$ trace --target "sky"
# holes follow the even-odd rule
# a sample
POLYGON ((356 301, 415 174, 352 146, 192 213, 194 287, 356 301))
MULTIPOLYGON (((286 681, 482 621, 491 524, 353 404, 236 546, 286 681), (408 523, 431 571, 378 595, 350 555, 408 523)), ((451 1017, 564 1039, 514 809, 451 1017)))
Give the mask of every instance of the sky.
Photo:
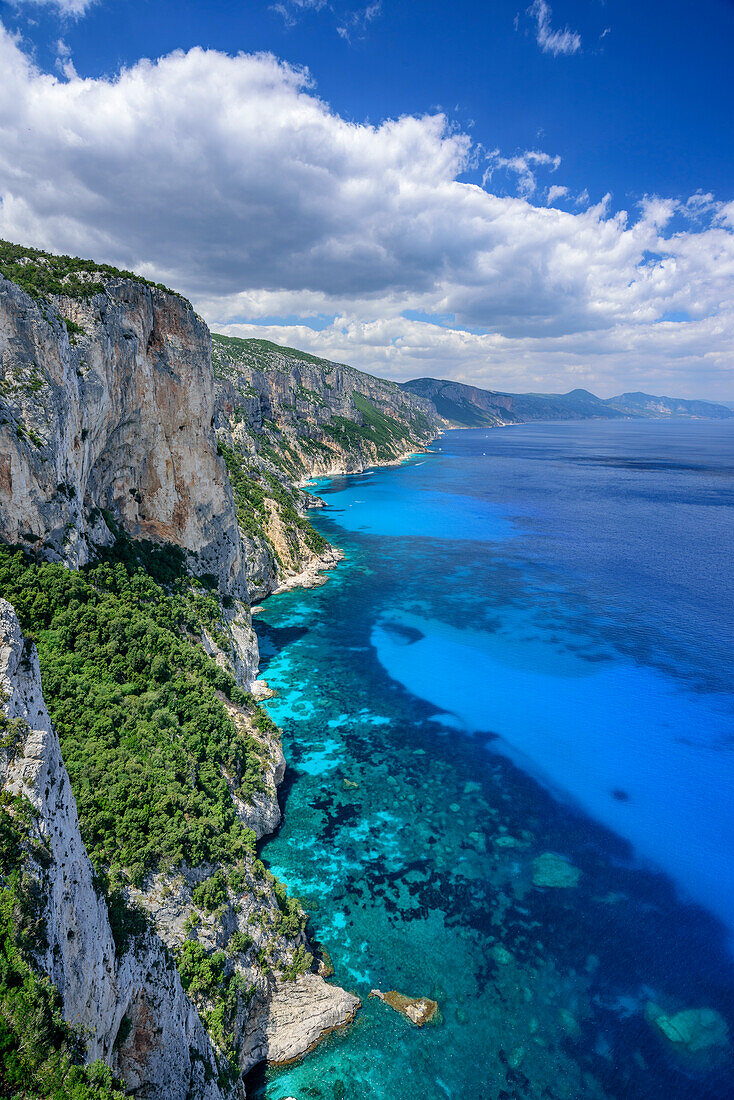
POLYGON ((397 380, 426 376, 451 378, 494 389, 551 392, 583 386, 605 397, 627 390, 734 401, 734 0, 532 0, 531 4, 499 0, 246 0, 206 3, 175 0, 0 0, 0 237, 135 269, 188 295, 215 332, 272 339, 397 380))

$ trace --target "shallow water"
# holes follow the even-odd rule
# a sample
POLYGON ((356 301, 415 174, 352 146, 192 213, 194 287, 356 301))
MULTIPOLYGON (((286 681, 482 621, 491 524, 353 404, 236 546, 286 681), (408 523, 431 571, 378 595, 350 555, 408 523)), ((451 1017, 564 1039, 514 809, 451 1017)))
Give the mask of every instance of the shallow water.
POLYGON ((284 826, 263 848, 264 859, 306 903, 314 935, 329 947, 339 983, 358 992, 365 1005, 347 1034, 332 1037, 303 1062, 250 1083, 254 1094, 269 1098, 558 1097, 734 1097, 731 1044, 691 1053, 667 1041, 644 1014, 650 1001, 668 1014, 690 1007, 713 1007, 734 1025, 732 755, 731 639, 734 634, 734 596, 730 560, 734 522, 734 424, 697 422, 588 422, 449 433, 438 442, 441 450, 402 466, 318 485, 329 508, 316 516, 318 528, 349 555, 323 588, 271 597, 258 621, 263 674, 280 695, 268 705, 283 730, 288 763, 284 826), (373 987, 435 997, 441 1022, 419 1029, 367 994, 373 987), (550 851, 580 870, 575 886, 539 886, 535 859, 550 851))

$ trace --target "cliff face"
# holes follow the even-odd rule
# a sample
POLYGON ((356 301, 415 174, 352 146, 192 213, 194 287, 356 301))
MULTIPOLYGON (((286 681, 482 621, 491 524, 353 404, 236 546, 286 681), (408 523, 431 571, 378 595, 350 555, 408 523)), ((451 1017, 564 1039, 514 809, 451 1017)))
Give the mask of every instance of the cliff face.
POLYGON ((0 324, 3 412, 0 476, 0 534, 9 541, 39 545, 69 564, 82 564, 90 557, 90 546, 107 538, 97 512, 108 508, 130 536, 171 543, 196 554, 202 572, 214 572, 231 595, 243 593, 243 567, 234 509, 223 462, 217 457, 212 421, 214 402, 207 329, 184 299, 132 281, 111 280, 103 292, 87 300, 58 299, 59 314, 34 302, 20 288, 0 277, 0 324), (84 330, 68 332, 63 319, 84 330))
POLYGON ((43 866, 30 863, 27 872, 36 878, 41 891, 47 947, 36 962, 60 991, 65 1018, 85 1037, 87 1058, 105 1060, 132 1090, 145 1084, 147 1095, 176 1100, 223 1100, 236 1090, 219 1088, 217 1057, 193 1005, 185 995, 177 971, 157 937, 150 932, 137 937, 123 954, 116 951, 105 900, 95 889, 92 870, 80 833, 76 805, 57 739, 43 697, 36 649, 25 640, 12 606, 0 598, 0 680, 5 700, 2 707, 7 718, 21 721, 21 734, 15 745, 2 751, 0 781, 5 792, 25 795, 37 813, 35 829, 46 844, 49 856, 43 866))
POLYGON ((110 517, 130 536, 174 545, 187 551, 192 573, 213 575, 220 591, 229 597, 233 661, 242 684, 254 678, 258 651, 249 620, 247 570, 225 464, 219 456, 213 427, 214 395, 207 328, 184 299, 143 283, 119 278, 106 281, 103 291, 87 298, 56 297, 55 306, 37 301, 0 275, 0 537, 76 567, 87 562, 98 547, 113 543, 110 517))
MULTIPOLYGON (((232 852, 151 866, 133 888, 126 864, 115 867, 126 896, 149 914, 150 924, 115 945, 107 902, 96 887, 82 834, 95 843, 89 823, 97 804, 75 785, 85 815, 80 828, 68 774, 41 692, 38 657, 23 639, 10 603, 0 602, 0 674, 5 684, 8 721, 21 716, 29 731, 5 758, 0 779, 8 792, 24 792, 39 812, 38 827, 50 852, 48 867, 32 864, 48 930, 48 945, 33 963, 55 983, 66 1019, 82 1030, 87 1060, 100 1058, 146 1100, 219 1100, 243 1093, 237 1077, 259 1061, 297 1057, 355 1014, 358 999, 324 980, 308 947, 305 913, 255 857, 254 840, 276 827, 281 816, 276 793, 285 768, 278 732, 227 676, 246 688, 257 674, 257 643, 250 624, 249 597, 264 594, 317 557, 332 560, 332 552, 303 518, 308 500, 250 436, 236 443, 237 417, 213 427, 216 410, 208 331, 187 302, 170 292, 95 264, 21 250, 10 281, 0 275, 0 541, 27 548, 32 557, 3 555, 6 583, 25 601, 27 579, 45 560, 76 569, 107 555, 99 577, 85 569, 76 587, 95 617, 102 601, 111 601, 94 628, 79 621, 67 639, 67 654, 81 638, 76 671, 93 693, 102 688, 93 713, 76 713, 73 729, 101 731, 107 751, 121 755, 119 692, 151 709, 140 730, 156 721, 182 761, 167 778, 180 785, 163 838, 181 801, 191 797, 198 837, 210 838, 231 811, 232 852), (167 695, 161 686, 177 675, 183 686, 201 667, 202 649, 225 671, 194 735, 179 691, 167 695), (169 564, 181 550, 188 571, 166 576, 154 591, 133 570, 156 560, 151 542, 169 564), (119 639, 128 620, 144 610, 145 651, 133 659, 119 639), (265 527, 250 523, 251 497, 263 511, 265 527), (247 446, 252 447, 253 477, 242 469, 247 446), (217 784, 225 782, 226 806, 215 802, 217 784), (252 845, 243 847, 241 828, 251 830, 252 845), (228 749, 225 720, 235 733, 228 749)), ((27 601, 21 614, 41 632, 80 601, 57 595, 53 611, 35 620, 27 601)), ((131 811, 124 781, 108 797, 120 815, 131 811)), ((47 641, 38 635, 45 677, 55 677, 47 641)), ((52 711, 59 698, 59 684, 48 698, 52 711)), ((132 807, 149 816, 153 802, 132 807)), ((91 739, 95 768, 103 758, 91 739)))
POLYGON ((212 357, 217 384, 217 414, 254 440, 255 449, 274 452, 283 468, 291 473, 309 476, 361 471, 368 466, 389 463, 425 446, 436 434, 437 418, 429 403, 402 390, 397 384, 308 354, 257 340, 241 340, 213 334, 212 357))
POLYGON ((243 340, 213 334, 212 360, 216 382, 216 431, 229 468, 239 514, 249 542, 248 560, 252 599, 294 582, 312 584, 318 569, 332 567, 338 558, 306 521, 307 510, 321 503, 293 484, 315 476, 360 472, 369 466, 390 464, 424 447, 434 438, 440 421, 429 403, 400 389, 397 384, 368 375, 353 368, 259 340, 243 340))

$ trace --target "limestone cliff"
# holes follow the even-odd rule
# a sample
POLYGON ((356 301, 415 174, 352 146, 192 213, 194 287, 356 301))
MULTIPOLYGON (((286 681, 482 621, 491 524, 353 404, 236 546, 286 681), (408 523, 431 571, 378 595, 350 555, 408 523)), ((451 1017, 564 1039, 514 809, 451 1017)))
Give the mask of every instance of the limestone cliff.
MULTIPOLYGON (((149 914, 148 925, 115 946, 107 900, 98 891, 82 836, 95 843, 87 815, 80 828, 70 782, 42 695, 37 656, 23 640, 10 605, 1 605, 9 721, 22 714, 30 733, 14 746, 1 777, 8 791, 22 790, 39 811, 38 828, 49 843, 50 866, 32 865, 49 930, 48 947, 35 962, 58 987, 65 1017, 84 1033, 86 1058, 101 1058, 145 1100, 218 1100, 240 1090, 239 1077, 258 1061, 300 1057, 326 1033, 352 1019, 358 999, 323 980, 308 946, 305 913, 255 857, 254 840, 276 827, 281 816, 276 792, 285 768, 278 732, 243 691, 257 674, 257 645, 250 623, 249 596, 266 594, 306 559, 335 557, 302 515, 309 500, 263 452, 254 457, 265 492, 254 494, 268 516, 268 537, 249 523, 238 475, 243 453, 226 422, 214 433, 215 399, 208 330, 183 298, 135 276, 66 257, 0 244, 0 541, 24 548, 24 557, 3 546, 6 582, 25 600, 34 570, 53 570, 48 561, 81 571, 77 584, 46 574, 57 601, 47 620, 35 620, 26 601, 23 620, 41 631, 54 615, 78 614, 80 593, 91 610, 112 601, 91 632, 80 618, 67 636, 70 651, 79 637, 85 653, 76 669, 91 692, 101 689, 93 714, 76 711, 74 729, 104 728, 105 752, 121 752, 119 699, 143 700, 142 729, 155 727, 185 763, 160 786, 161 803, 170 798, 170 829, 183 801, 189 800, 203 837, 215 834, 224 814, 238 848, 212 862, 205 855, 128 875, 129 862, 115 866, 123 897, 149 914), (205 661, 205 680, 216 687, 200 730, 172 711, 159 687, 177 675, 184 686, 205 661), (137 613, 147 642, 132 666, 124 624, 137 613), (135 571, 161 560, 178 568, 149 589, 135 571), (226 808, 209 793, 224 782, 226 808), (107 561, 98 577, 88 569, 98 559, 107 561), (223 668, 218 681, 204 653, 223 668), (107 654, 115 653, 116 671, 108 675, 107 654), (239 764, 227 757, 229 737, 239 764)), ((92 815, 100 802, 81 793, 85 777, 76 766, 74 790, 92 815)), ((114 795, 119 813, 135 811, 122 784, 114 795)), ((137 775, 145 772, 145 756, 131 760, 137 775)), ((58 705, 59 682, 48 703, 58 705)))
POLYGON ((424 447, 435 437, 440 421, 431 405, 389 381, 299 351, 260 340, 245 340, 212 334, 212 360, 216 383, 216 426, 221 448, 227 460, 241 522, 251 543, 251 594, 255 599, 296 579, 310 583, 317 569, 334 566, 336 558, 307 522, 307 510, 321 504, 296 484, 312 477, 360 472, 370 466, 391 464, 424 447))
POLYGON ((354 368, 260 340, 244 340, 212 334, 212 359, 217 385, 217 413, 250 439, 255 449, 292 474, 306 477, 363 471, 366 467, 397 461, 410 452, 424 447, 436 434, 437 416, 428 402, 403 390, 395 383, 360 372, 354 368))
POLYGON ((48 856, 43 865, 30 863, 27 871, 37 879, 43 897, 46 949, 36 961, 60 992, 65 1018, 85 1036, 87 1059, 102 1059, 124 1078, 129 1089, 145 1088, 138 1094, 168 1100, 220 1100, 236 1094, 237 1089, 218 1085, 218 1058, 190 1000, 186 997, 177 971, 156 935, 150 931, 137 936, 125 951, 116 950, 105 901, 95 887, 92 868, 81 838, 75 800, 43 697, 36 649, 23 638, 15 612, 7 601, 0 599, 0 677, 6 718, 19 722, 20 735, 12 746, 4 748, 0 765, 2 790, 27 797, 37 813, 35 828, 47 846, 48 856))
POLYGON ((219 455, 213 427, 214 397, 208 330, 183 298, 136 280, 108 277, 95 294, 79 297, 60 295, 39 302, 0 274, 0 537, 11 543, 21 543, 51 559, 78 567, 94 556, 96 547, 112 544, 114 523, 130 536, 178 546, 188 553, 192 573, 212 576, 228 599, 234 664, 242 683, 252 680, 257 662, 256 643, 250 627, 246 565, 225 464, 219 455))

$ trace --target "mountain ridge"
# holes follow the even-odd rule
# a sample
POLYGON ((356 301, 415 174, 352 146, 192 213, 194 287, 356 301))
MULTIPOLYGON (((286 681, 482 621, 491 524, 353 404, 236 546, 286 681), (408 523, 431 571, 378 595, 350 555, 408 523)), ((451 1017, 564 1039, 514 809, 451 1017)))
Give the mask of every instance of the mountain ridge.
POLYGON ((725 419, 734 414, 726 405, 702 400, 662 397, 639 392, 628 392, 605 400, 582 388, 576 388, 564 394, 512 393, 485 389, 451 380, 422 377, 399 384, 403 389, 430 402, 447 427, 466 427, 499 426, 518 423, 567 419, 619 419, 623 418, 662 419, 672 416, 696 418, 725 419))

